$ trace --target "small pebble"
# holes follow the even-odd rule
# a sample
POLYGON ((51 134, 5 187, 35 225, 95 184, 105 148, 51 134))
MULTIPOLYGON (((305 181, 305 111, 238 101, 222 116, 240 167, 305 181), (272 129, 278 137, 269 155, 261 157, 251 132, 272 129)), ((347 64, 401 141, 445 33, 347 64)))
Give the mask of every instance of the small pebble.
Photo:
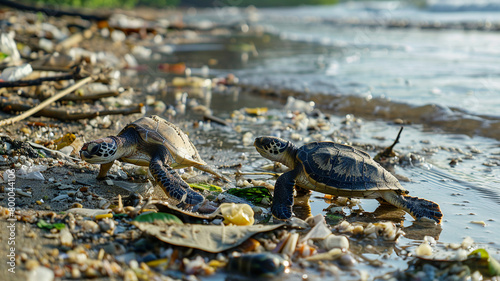
POLYGON ((40 265, 38 261, 34 259, 30 259, 26 261, 25 265, 27 270, 31 270, 30 271, 36 268, 40 265))

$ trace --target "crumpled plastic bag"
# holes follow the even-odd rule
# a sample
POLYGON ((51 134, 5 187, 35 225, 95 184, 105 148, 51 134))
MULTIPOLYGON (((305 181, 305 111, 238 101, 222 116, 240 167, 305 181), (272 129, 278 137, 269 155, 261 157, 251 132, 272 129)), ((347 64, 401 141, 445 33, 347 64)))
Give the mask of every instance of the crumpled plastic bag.
POLYGON ((224 218, 224 222, 229 224, 229 223, 237 225, 253 225, 254 221, 254 212, 251 206, 247 204, 224 203, 219 206, 222 215, 224 218))
POLYGON ((9 61, 14 63, 19 61, 21 57, 19 51, 17 50, 17 46, 15 41, 14 40, 14 33, 3 33, 1 34, 0 35, 0 51, 8 56, 5 60, 9 61))
POLYGON ((30 64, 24 64, 20 66, 10 67, 4 69, 0 75, 0 79, 6 81, 17 81, 27 76, 33 72, 33 70, 30 64))

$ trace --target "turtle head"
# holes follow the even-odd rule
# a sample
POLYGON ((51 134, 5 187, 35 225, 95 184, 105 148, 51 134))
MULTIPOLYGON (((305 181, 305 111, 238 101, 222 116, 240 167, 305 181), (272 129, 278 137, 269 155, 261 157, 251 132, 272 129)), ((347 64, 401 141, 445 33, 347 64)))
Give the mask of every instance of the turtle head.
POLYGON ((290 142, 277 137, 267 136, 265 137, 259 137, 254 140, 254 145, 259 153, 264 157, 270 160, 282 163, 290 168, 294 168, 296 148, 294 144, 290 142))
POLYGON ((114 137, 106 137, 89 142, 84 144, 80 151, 80 155, 81 159, 94 164, 103 164, 111 162, 121 157, 117 152, 118 144, 114 137))

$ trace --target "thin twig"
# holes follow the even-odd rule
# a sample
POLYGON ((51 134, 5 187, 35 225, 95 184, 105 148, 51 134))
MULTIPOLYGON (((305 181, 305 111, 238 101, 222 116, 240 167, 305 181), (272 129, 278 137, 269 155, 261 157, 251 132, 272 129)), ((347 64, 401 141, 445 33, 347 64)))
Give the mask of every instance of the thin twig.
POLYGON ((41 103, 35 107, 28 110, 22 114, 12 118, 7 119, 0 121, 0 126, 9 125, 26 118, 36 113, 53 102, 58 100, 64 96, 72 92, 87 83, 93 80, 93 77, 89 76, 80 80, 73 85, 63 90, 57 94, 46 100, 41 103))
POLYGON ((64 75, 48 77, 44 77, 36 79, 30 80, 21 80, 5 82, 0 82, 0 88, 11 87, 16 87, 33 86, 40 85, 44 82, 51 81, 59 81, 70 80, 75 78, 74 74, 68 74, 64 75))
POLYGON ((11 7, 15 9, 20 10, 36 12, 41 12, 46 14, 49 16, 57 17, 68 16, 76 16, 86 20, 92 20, 99 21, 108 20, 110 16, 109 14, 103 15, 99 15, 85 14, 77 12, 54 9, 42 7, 39 8, 37 7, 26 5, 12 1, 8 0, 0 0, 0 5, 5 6, 11 7))

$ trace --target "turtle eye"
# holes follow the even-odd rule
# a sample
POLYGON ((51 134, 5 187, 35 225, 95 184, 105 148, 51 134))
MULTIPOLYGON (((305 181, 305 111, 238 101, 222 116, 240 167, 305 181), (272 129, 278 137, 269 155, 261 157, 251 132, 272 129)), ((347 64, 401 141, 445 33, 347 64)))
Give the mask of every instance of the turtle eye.
POLYGON ((98 152, 100 145, 98 144, 94 144, 90 149, 90 153, 92 154, 96 154, 98 152))

